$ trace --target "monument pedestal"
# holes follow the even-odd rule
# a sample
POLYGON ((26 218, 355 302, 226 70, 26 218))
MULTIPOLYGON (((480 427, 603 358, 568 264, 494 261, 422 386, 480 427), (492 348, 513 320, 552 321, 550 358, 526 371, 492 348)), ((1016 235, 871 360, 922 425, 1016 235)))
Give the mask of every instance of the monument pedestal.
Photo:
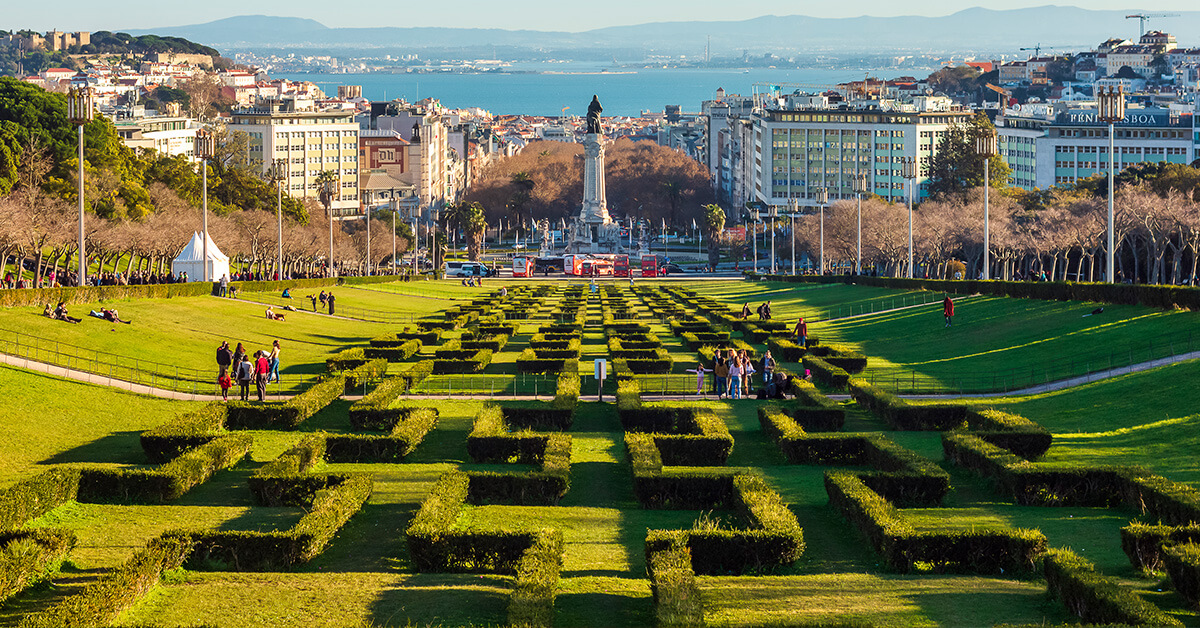
POLYGON ((580 215, 573 220, 571 227, 571 235, 566 248, 567 253, 578 254, 619 253, 624 251, 620 238, 620 228, 612 219, 607 210, 604 174, 604 156, 603 135, 596 133, 588 133, 584 140, 584 181, 583 200, 580 215))

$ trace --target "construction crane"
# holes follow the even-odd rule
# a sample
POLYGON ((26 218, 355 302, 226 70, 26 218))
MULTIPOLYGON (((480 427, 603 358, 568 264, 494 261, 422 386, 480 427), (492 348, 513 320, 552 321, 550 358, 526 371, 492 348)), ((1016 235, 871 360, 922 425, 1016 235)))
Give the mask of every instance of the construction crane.
POLYGON ((1151 14, 1134 14, 1125 16, 1125 19, 1139 19, 1140 25, 1140 35, 1144 35, 1146 30, 1146 21, 1153 18, 1179 17, 1181 14, 1159 13, 1155 13, 1151 14))
POLYGON ((1025 51, 1034 51, 1034 56, 1035 58, 1040 56, 1040 49, 1045 48, 1053 50, 1055 46, 1048 45, 1044 46, 1039 43, 1032 47, 1023 47, 1018 50, 1025 51))
POLYGON ((990 83, 986 83, 986 88, 998 93, 1002 98, 999 99, 1000 103, 1000 108, 1002 109, 1008 105, 1010 100, 1012 97, 1012 93, 1008 90, 990 83))

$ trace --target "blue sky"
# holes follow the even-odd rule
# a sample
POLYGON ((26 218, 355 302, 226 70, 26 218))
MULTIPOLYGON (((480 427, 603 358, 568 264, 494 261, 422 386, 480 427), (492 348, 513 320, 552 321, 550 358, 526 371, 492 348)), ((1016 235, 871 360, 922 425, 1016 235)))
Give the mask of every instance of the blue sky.
MULTIPOLYGON (((599 27, 663 21, 736 20, 771 14, 799 14, 819 17, 890 16, 905 14, 936 16, 975 6, 1003 9, 1046 5, 1048 0, 990 0, 963 2, 928 0, 862 0, 781 2, 777 0, 739 0, 735 2, 708 0, 607 0, 600 2, 575 0, 460 0, 452 3, 392 2, 347 3, 324 0, 261 0, 250 4, 242 0, 207 0, 202 3, 122 0, 112 3, 89 0, 56 0, 52 2, 11 2, 4 12, 0 27, 45 30, 99 30, 136 29, 193 24, 249 13, 310 18, 332 27, 365 26, 435 26, 580 31, 599 27)), ((1157 0, 1152 8, 1146 6, 1129 12, 1195 10, 1195 0, 1157 0)), ((1124 0, 1091 0, 1074 4, 1091 9, 1129 10, 1135 3, 1124 0)))

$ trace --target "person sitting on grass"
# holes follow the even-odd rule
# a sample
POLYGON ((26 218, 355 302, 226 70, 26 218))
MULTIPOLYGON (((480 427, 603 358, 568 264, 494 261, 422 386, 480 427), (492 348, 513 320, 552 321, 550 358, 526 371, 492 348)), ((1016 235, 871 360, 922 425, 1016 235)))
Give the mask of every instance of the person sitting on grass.
POLYGON ((46 304, 46 305, 42 314, 44 317, 51 318, 55 318, 50 304, 46 304))
POLYGON ((285 288, 281 296, 286 299, 291 299, 293 298, 290 293, 290 289, 289 288, 285 288))
POLYGON ((75 324, 82 322, 80 318, 69 316, 68 310, 65 305, 65 302, 60 301, 54 311, 53 316, 56 319, 61 320, 75 324))
POLYGON ((101 312, 104 319, 110 322, 129 324, 131 324, 131 321, 123 320, 119 317, 119 313, 114 309, 108 309, 102 308, 101 312))

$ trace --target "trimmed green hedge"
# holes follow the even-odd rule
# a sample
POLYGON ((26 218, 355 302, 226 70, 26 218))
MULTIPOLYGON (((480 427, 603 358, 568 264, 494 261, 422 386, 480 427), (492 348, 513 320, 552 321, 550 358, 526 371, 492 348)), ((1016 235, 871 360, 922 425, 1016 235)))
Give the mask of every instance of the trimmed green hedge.
POLYGON ((80 472, 77 468, 51 468, 33 477, 19 481, 8 487, 0 490, 0 530, 16 529, 65 503, 76 499, 79 485, 80 472))
POLYGON ((189 540, 164 536, 152 539, 123 564, 101 575, 79 593, 67 597, 60 602, 41 612, 25 616, 17 626, 21 628, 60 628, 68 626, 101 626, 115 622, 122 612, 131 607, 157 584, 163 572, 180 567, 192 549, 189 540))
POLYGON ((326 366, 327 372, 332 373, 339 371, 353 369, 363 365, 369 361, 364 353, 364 349, 360 347, 356 347, 341 351, 326 359, 326 366))
POLYGON ((364 353, 365 357, 375 359, 383 359, 389 362, 400 362, 408 360, 419 353, 423 346, 422 341, 414 338, 407 340, 396 345, 382 346, 371 346, 364 349, 364 353))
POLYGON ((768 340, 768 348, 777 361, 782 362, 789 362, 800 363, 808 352, 807 348, 800 345, 792 339, 776 337, 768 340))
POLYGON ((511 432, 506 424, 504 411, 494 406, 486 406, 476 417, 474 427, 467 440, 468 455, 477 462, 530 464, 539 466, 538 470, 523 472, 469 472, 469 486, 471 499, 485 503, 498 502, 525 504, 554 505, 569 491, 570 479, 571 436, 565 434, 555 433, 549 434, 527 431, 511 432))
POLYGON ((437 424, 439 416, 437 408, 400 408, 395 415, 396 420, 387 435, 331 434, 326 436, 326 461, 338 463, 400 463, 422 442, 424 438, 437 424))
POLYGON ((564 544, 561 533, 551 529, 537 531, 531 545, 520 557, 515 567, 514 587, 507 610, 508 626, 549 627, 553 625, 554 611, 553 607, 559 582, 564 544))
POLYGON ((1161 571, 1163 566, 1163 548, 1170 545, 1200 543, 1200 524, 1193 523, 1186 525, 1176 526, 1143 523, 1134 521, 1121 530, 1122 549, 1129 558, 1133 568, 1148 572, 1161 571))
POLYGON ((465 374, 482 372, 487 365, 491 363, 493 355, 492 351, 484 349, 476 351, 469 357, 462 359, 432 359, 432 374, 465 374))
POLYGON ((0 532, 0 603, 22 591, 50 577, 75 545, 77 540, 73 531, 58 529, 36 529, 5 532, 0 532))
POLYGON ((820 358, 811 355, 807 355, 802 358, 802 363, 805 368, 811 371, 814 378, 836 389, 841 390, 846 388, 850 382, 850 375, 843 369, 833 365, 820 358))
POLYGON ((77 499, 83 503, 162 504, 177 499, 196 486, 210 479, 217 471, 231 467, 247 456, 253 445, 252 436, 230 434, 218 438, 186 452, 156 469, 90 467, 80 468, 77 499))
POLYGON ((345 393, 345 376, 341 373, 337 373, 315 384, 306 391, 284 402, 257 403, 236 401, 231 401, 226 404, 227 409, 226 428, 231 429, 293 429, 345 393))
POLYGON ((141 433, 140 438, 141 445, 148 459, 155 464, 162 464, 189 450, 209 442, 224 433, 228 406, 222 402, 211 402, 198 410, 180 415, 173 420, 153 429, 141 433))
POLYGON ((825 484, 831 503, 872 545, 890 568, 902 573, 911 572, 920 564, 936 572, 997 574, 1030 571, 1036 558, 1045 550, 1046 538, 1039 531, 1019 529, 978 529, 954 531, 918 531, 904 519, 900 511, 854 474, 845 472, 826 472, 825 484))
POLYGON ((1163 555, 1165 559, 1165 565, 1173 586, 1180 595, 1192 605, 1196 605, 1200 600, 1200 545, 1193 543, 1187 543, 1164 548, 1163 555))
POLYGON ((974 435, 996 446, 1006 449, 1027 460, 1032 460, 1042 457, 1052 444, 1052 436, 1048 430, 1024 417, 991 409, 978 410, 969 409, 966 416, 967 426, 974 435))
POLYGON ((1043 571, 1050 593, 1062 601, 1068 610, 1086 622, 1100 624, 1118 623, 1139 626, 1183 626, 1180 622, 1130 590, 1123 587, 1115 580, 1097 573, 1093 564, 1068 549, 1049 549, 1043 558, 1043 571))
POLYGON ((318 476, 326 485, 314 492, 310 509, 291 530, 265 533, 209 530, 172 532, 167 534, 190 542, 195 547, 187 563, 188 568, 202 570, 229 569, 240 571, 271 571, 284 569, 310 560, 320 554, 335 535, 353 515, 358 512, 370 497, 373 487, 371 474, 362 473, 339 476, 318 476))
MULTIPOLYGON (((966 425, 967 413, 967 406, 955 404, 922 405, 912 404, 901 398, 861 380, 854 379, 848 382, 852 398, 885 420, 895 430, 942 431, 958 428, 966 425)), ((814 358, 806 358, 806 367, 809 360, 814 358)))
POLYGON ((679 530, 649 530, 645 542, 646 563, 655 607, 655 625, 661 628, 690 628, 704 625, 703 604, 688 550, 686 532, 679 530))

